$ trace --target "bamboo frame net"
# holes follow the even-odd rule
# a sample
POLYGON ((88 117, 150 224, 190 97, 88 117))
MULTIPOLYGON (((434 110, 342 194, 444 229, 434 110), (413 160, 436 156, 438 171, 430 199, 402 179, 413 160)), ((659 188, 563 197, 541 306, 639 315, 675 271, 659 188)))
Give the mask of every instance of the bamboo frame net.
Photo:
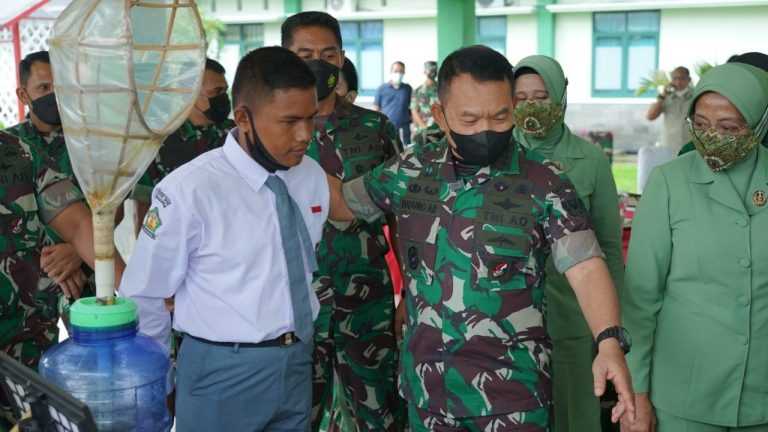
POLYGON ((164 138, 179 127, 188 115, 200 90, 205 63, 206 49, 203 27, 194 0, 74 0, 57 19, 49 42, 55 89, 68 150, 75 174, 94 214, 94 238, 96 249, 97 297, 112 298, 115 284, 109 278, 113 267, 114 247, 112 237, 115 210, 122 202, 154 158, 164 138))

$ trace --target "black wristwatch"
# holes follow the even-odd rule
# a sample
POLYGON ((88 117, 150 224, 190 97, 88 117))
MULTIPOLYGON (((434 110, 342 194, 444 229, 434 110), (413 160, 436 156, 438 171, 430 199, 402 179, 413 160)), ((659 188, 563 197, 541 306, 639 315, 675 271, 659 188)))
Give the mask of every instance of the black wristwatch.
POLYGON ((617 339, 621 348, 625 354, 629 353, 631 348, 631 339, 629 333, 625 328, 618 326, 610 327, 602 331, 596 338, 594 344, 595 353, 597 352, 600 343, 605 340, 611 338, 617 339))

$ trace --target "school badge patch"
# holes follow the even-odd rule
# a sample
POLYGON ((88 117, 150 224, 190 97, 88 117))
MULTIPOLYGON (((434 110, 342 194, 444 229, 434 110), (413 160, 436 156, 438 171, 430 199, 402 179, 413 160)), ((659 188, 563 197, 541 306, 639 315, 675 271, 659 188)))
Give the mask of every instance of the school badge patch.
POLYGON ((148 211, 142 228, 143 232, 153 239, 157 238, 156 237, 156 233, 162 224, 160 217, 158 208, 155 207, 148 211))

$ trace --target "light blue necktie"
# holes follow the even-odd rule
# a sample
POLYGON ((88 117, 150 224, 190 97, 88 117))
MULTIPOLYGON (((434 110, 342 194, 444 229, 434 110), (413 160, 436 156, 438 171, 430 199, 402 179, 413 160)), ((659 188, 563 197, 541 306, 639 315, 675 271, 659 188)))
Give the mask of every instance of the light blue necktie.
POLYGON ((273 192, 275 196, 282 243, 288 271, 288 279, 293 309, 295 332, 299 339, 305 342, 311 342, 313 333, 313 321, 306 275, 305 258, 310 271, 314 272, 317 268, 313 247, 304 219, 296 203, 290 196, 283 180, 275 175, 270 175, 266 182, 267 187, 273 192))

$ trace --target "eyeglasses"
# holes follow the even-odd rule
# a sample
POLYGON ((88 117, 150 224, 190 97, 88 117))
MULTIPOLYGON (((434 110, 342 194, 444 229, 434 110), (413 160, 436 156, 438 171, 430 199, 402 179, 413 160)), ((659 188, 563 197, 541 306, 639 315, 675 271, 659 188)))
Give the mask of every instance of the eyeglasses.
POLYGON ((720 135, 739 136, 749 134, 750 128, 745 124, 738 124, 731 121, 727 121, 719 122, 714 126, 707 121, 701 119, 697 120, 687 118, 688 125, 694 133, 703 133, 712 128, 714 128, 720 135))

